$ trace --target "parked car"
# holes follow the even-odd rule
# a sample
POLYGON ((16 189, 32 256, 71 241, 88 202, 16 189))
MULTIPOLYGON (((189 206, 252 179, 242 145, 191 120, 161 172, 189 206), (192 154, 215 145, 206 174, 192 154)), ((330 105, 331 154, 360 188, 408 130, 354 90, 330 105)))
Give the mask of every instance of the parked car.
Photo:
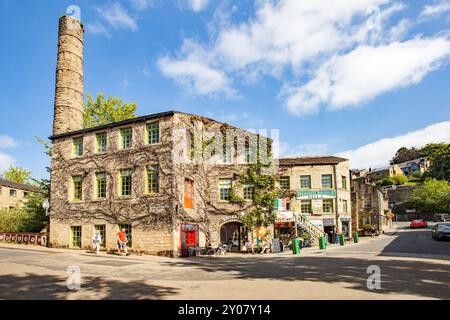
POLYGON ((450 216, 447 214, 434 214, 433 219, 434 222, 445 222, 450 221, 450 216))
POLYGON ((432 235, 433 239, 438 240, 445 239, 450 239, 450 223, 439 223, 434 226, 432 230, 432 235))
POLYGON ((418 220, 413 220, 410 224, 410 228, 427 228, 428 226, 427 222, 421 219, 416 219, 418 220))

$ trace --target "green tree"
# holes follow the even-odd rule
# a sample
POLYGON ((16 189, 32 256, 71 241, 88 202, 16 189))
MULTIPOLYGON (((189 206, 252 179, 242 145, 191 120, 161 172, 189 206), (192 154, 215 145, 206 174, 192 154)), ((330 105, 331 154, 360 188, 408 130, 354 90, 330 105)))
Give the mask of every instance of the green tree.
POLYGON ((420 150, 414 147, 409 148, 403 147, 401 147, 401 148, 397 150, 396 154, 390 162, 392 164, 396 164, 401 163, 407 161, 416 159, 420 157, 420 150))
POLYGON ((10 165, 8 169, 8 170, 3 171, 5 172, 0 176, 4 179, 20 183, 29 183, 31 180, 31 171, 25 169, 19 166, 15 167, 11 165, 10 165))
POLYGON ((445 143, 441 143, 437 144, 429 144, 422 148, 421 152, 423 156, 427 156, 431 163, 430 168, 425 172, 424 176, 430 178, 434 178, 436 179, 450 181, 450 145, 445 143))
POLYGON ((412 201, 424 212, 438 213, 439 212, 450 212, 450 182, 443 180, 429 179, 425 181, 424 186, 416 188, 413 192, 412 197, 412 201))
POLYGON ((402 174, 397 174, 390 177, 386 177, 375 182, 376 185, 379 186, 385 186, 398 185, 402 185, 408 182, 408 177, 402 174))
POLYGON ((99 93, 94 101, 93 97, 89 94, 87 94, 87 102, 84 106, 83 122, 85 128, 95 127, 96 126, 129 119, 135 117, 135 113, 137 106, 136 102, 131 103, 127 103, 116 97, 109 96, 107 99, 103 93, 99 93))
MULTIPOLYGON (((240 185, 251 185, 254 189, 254 194, 252 202, 252 208, 245 212, 243 219, 244 225, 251 230, 255 227, 262 226, 266 227, 273 223, 275 219, 275 203, 281 191, 275 187, 276 177, 274 174, 269 174, 265 171, 269 169, 271 165, 263 165, 259 161, 255 164, 251 164, 247 169, 245 174, 239 176, 240 185)), ((231 202, 238 203, 242 205, 245 205, 245 200, 238 196, 233 191, 231 195, 231 202)))

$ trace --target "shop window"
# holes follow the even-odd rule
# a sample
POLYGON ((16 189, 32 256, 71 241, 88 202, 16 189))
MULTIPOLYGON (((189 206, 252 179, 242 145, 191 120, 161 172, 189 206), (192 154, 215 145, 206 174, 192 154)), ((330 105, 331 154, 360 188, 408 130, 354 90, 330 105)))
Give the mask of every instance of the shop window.
POLYGON ((324 199, 322 203, 323 212, 326 213, 333 213, 333 199, 324 199))
POLYGON ((194 182, 192 179, 186 178, 185 177, 184 190, 184 207, 187 208, 193 208, 193 204, 194 188, 194 182))
POLYGON ((310 214, 312 213, 312 209, 311 202, 310 200, 302 200, 301 203, 301 213, 304 214, 310 214))
POLYGON ((71 226, 70 229, 70 247, 73 248, 81 248, 81 226, 71 226))

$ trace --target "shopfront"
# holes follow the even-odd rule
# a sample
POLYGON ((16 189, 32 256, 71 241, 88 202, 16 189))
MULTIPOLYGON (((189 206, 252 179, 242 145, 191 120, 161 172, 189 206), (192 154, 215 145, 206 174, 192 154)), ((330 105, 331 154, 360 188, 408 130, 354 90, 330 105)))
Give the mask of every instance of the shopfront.
POLYGON ((327 234, 329 243, 334 243, 335 225, 334 219, 330 218, 324 218, 323 221, 324 232, 327 234))
POLYGON ((295 237, 295 224, 294 215, 293 211, 278 211, 274 225, 275 229, 274 230, 274 238, 278 238, 283 245, 287 246, 290 240, 295 237))
POLYGON ((180 252, 181 256, 185 257, 189 256, 190 249, 194 249, 194 248, 199 246, 199 228, 198 224, 186 223, 182 223, 180 229, 180 252))
POLYGON ((350 218, 341 218, 342 228, 342 232, 346 238, 350 236, 350 218))

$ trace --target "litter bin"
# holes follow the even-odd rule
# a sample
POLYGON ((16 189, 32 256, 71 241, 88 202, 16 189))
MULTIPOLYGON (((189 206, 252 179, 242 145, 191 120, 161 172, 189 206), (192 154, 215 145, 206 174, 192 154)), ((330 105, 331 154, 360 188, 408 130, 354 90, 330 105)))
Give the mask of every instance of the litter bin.
POLYGON ((340 234, 339 237, 339 242, 341 246, 344 246, 345 242, 344 234, 340 234))
POLYGON ((300 241, 297 237, 295 240, 294 238, 293 245, 293 254, 300 254, 300 241))
POLYGON ((326 249, 326 245, 327 241, 326 240, 326 236, 323 236, 319 238, 319 247, 322 251, 322 249, 326 249))
POLYGON ((359 241, 359 237, 358 232, 354 232, 353 237, 354 243, 358 243, 359 241))

